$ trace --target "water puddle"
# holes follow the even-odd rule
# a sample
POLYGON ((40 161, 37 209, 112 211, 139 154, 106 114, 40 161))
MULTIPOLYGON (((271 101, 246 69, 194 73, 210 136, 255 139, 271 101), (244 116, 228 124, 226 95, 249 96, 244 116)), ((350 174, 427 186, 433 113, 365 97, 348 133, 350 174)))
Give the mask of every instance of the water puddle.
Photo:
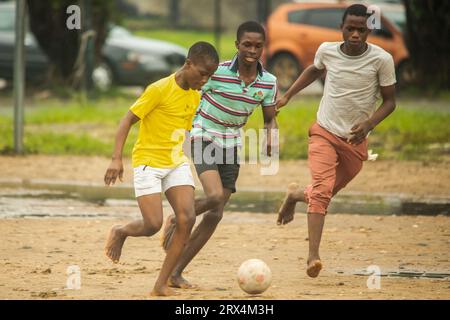
MULTIPOLYGON (((410 271, 402 271, 398 272, 393 272, 381 273, 380 276, 383 277, 392 277, 413 278, 419 278, 440 279, 450 279, 450 273, 438 272, 430 272, 410 271)), ((353 273, 353 275, 368 277, 369 276, 373 274, 358 272, 360 273, 353 273)))
MULTIPOLYGON (((59 212, 60 217, 70 215, 71 208, 94 208, 97 212, 86 213, 82 216, 96 215, 101 216, 110 214, 111 210, 101 210, 101 208, 111 208, 116 206, 133 208, 134 212, 137 205, 134 196, 134 192, 132 186, 116 186, 112 188, 99 185, 90 185, 71 183, 56 183, 43 181, 23 182, 0 189, 0 217, 15 216, 58 216, 57 208, 66 208, 63 213, 59 212), (45 207, 44 213, 38 211, 45 207)), ((329 208, 329 213, 342 213, 380 215, 450 215, 450 198, 419 198, 415 199, 404 195, 376 194, 371 195, 351 193, 342 193, 333 199, 329 208)), ((272 191, 240 190, 231 196, 231 199, 225 210, 261 213, 276 213, 281 204, 284 197, 284 192, 272 191)), ((306 212, 306 204, 299 203, 296 208, 296 212, 306 212)), ((203 196, 203 190, 195 190, 199 197, 203 196)), ((169 206, 165 200, 164 206, 169 206)))

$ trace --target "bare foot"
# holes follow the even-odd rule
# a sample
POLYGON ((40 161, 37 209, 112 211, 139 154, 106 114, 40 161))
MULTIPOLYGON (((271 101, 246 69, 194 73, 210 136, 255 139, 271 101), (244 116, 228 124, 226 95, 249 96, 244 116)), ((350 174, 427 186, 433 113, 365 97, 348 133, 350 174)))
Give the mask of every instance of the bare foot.
POLYGON ((173 235, 175 230, 176 224, 175 216, 173 215, 169 215, 166 220, 166 221, 161 237, 161 245, 166 252, 170 246, 173 235))
POLYGON ((122 247, 126 237, 122 235, 121 235, 119 230, 121 226, 120 225, 116 225, 111 228, 105 247, 105 253, 107 257, 111 259, 114 263, 118 263, 120 258, 121 254, 122 247))
POLYGON ((278 215, 277 223, 278 225, 282 224, 286 224, 290 222, 294 219, 295 209, 296 204, 298 200, 294 196, 294 194, 298 191, 299 187, 300 186, 296 183, 292 183, 288 185, 288 189, 284 201, 279 210, 278 215))
POLYGON ((172 289, 167 286, 168 285, 163 285, 165 286, 157 287, 155 286, 150 294, 152 296, 169 296, 176 295, 176 292, 172 289))
POLYGON ((169 279, 168 283, 169 287, 179 288, 184 289, 188 289, 193 288, 195 287, 184 278, 180 275, 178 276, 171 276, 169 279))
POLYGON ((319 274, 322 268, 322 264, 321 260, 317 259, 315 259, 308 262, 307 269, 307 274, 309 277, 316 278, 319 274))

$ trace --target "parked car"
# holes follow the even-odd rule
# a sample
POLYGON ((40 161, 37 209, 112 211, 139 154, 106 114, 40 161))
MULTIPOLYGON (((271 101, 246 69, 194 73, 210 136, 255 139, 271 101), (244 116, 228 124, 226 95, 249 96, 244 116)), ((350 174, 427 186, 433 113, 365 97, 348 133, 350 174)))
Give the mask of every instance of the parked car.
MULTIPOLYGON (((93 75, 94 84, 101 89, 108 89, 112 84, 123 85, 145 86, 154 81, 170 74, 184 64, 187 50, 180 46, 168 42, 134 36, 124 28, 119 26, 111 26, 106 40, 102 50, 102 63, 94 68, 93 75)), ((15 32, 15 3, 0 3, 0 78, 11 80, 13 76, 15 32)), ((32 33, 28 31, 25 38, 26 56, 26 75, 27 81, 35 81, 42 78, 47 72, 49 65, 48 59, 41 49, 32 33)))
MULTIPOLYGON (((267 38, 265 52, 266 63, 269 70, 277 76, 280 89, 285 90, 294 82, 304 68, 312 64, 317 50, 321 43, 328 41, 342 41, 342 33, 340 29, 343 14, 348 4, 339 2, 333 3, 292 3, 281 5, 269 16, 267 24, 267 38)), ((398 82, 403 82, 402 77, 407 78, 408 74, 407 63, 409 55, 403 39, 401 20, 400 6, 396 6, 396 11, 390 14, 397 19, 396 24, 389 20, 384 12, 389 7, 385 6, 382 10, 381 21, 381 29, 374 29, 369 36, 367 41, 383 48, 392 55, 397 69, 398 82)))

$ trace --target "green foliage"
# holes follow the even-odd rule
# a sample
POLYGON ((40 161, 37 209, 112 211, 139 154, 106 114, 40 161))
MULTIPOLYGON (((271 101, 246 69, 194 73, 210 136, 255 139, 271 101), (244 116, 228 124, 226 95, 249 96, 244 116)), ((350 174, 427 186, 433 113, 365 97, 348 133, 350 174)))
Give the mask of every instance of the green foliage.
POLYGON ((418 0, 403 0, 407 21, 406 25, 405 40, 409 53, 409 58, 413 72, 413 83, 422 89, 436 94, 441 90, 450 90, 450 64, 448 63, 449 49, 449 44, 448 37, 450 30, 450 2, 446 1, 432 0, 428 1, 418 0))
MULTIPOLYGON (((26 153, 86 155, 97 155, 110 156, 113 149, 115 134, 120 120, 137 97, 118 94, 110 97, 102 97, 96 100, 85 102, 78 99, 63 101, 52 98, 28 103, 25 112, 25 134, 24 144, 26 153)), ((379 154, 379 159, 434 160, 438 160, 450 153, 450 114, 445 96, 443 100, 399 100, 397 109, 370 134, 368 147, 379 154)), ((301 97, 282 109, 277 118, 280 130, 280 159, 307 159, 308 129, 314 123, 320 99, 316 97, 301 97)), ((0 153, 10 153, 13 149, 13 127, 12 104, 2 102, 0 114, 0 153)), ((245 128, 263 129, 262 111, 259 107, 250 118, 245 128)), ((131 129, 123 154, 129 156, 137 137, 139 123, 131 129)))
MULTIPOLYGON (((119 98, 113 99, 103 98, 98 100, 86 103, 76 99, 66 102, 55 99, 49 99, 32 103, 27 103, 25 113, 24 147, 26 153, 88 155, 99 155, 110 156, 113 149, 115 131, 120 120, 125 114, 135 98, 119 98)), ((0 153, 11 153, 13 149, 13 121, 12 112, 6 112, 5 108, 0 108, 0 153)), ((130 156, 133 145, 137 137, 137 125, 131 131, 124 149, 124 155, 130 156)))

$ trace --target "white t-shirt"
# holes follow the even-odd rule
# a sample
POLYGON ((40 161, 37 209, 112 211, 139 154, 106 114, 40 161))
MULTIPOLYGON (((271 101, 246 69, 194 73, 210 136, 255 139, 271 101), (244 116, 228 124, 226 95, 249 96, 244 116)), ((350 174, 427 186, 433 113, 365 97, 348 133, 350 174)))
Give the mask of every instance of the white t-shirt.
POLYGON ((324 42, 317 50, 314 61, 315 67, 319 69, 326 68, 327 72, 323 94, 317 115, 318 124, 332 133, 343 138, 349 138, 351 129, 354 125, 367 120, 372 116, 376 109, 376 103, 379 96, 379 86, 391 86, 396 82, 394 62, 392 56, 380 47, 369 43, 366 51, 358 56, 350 56, 343 53, 340 47, 343 42, 324 42))

